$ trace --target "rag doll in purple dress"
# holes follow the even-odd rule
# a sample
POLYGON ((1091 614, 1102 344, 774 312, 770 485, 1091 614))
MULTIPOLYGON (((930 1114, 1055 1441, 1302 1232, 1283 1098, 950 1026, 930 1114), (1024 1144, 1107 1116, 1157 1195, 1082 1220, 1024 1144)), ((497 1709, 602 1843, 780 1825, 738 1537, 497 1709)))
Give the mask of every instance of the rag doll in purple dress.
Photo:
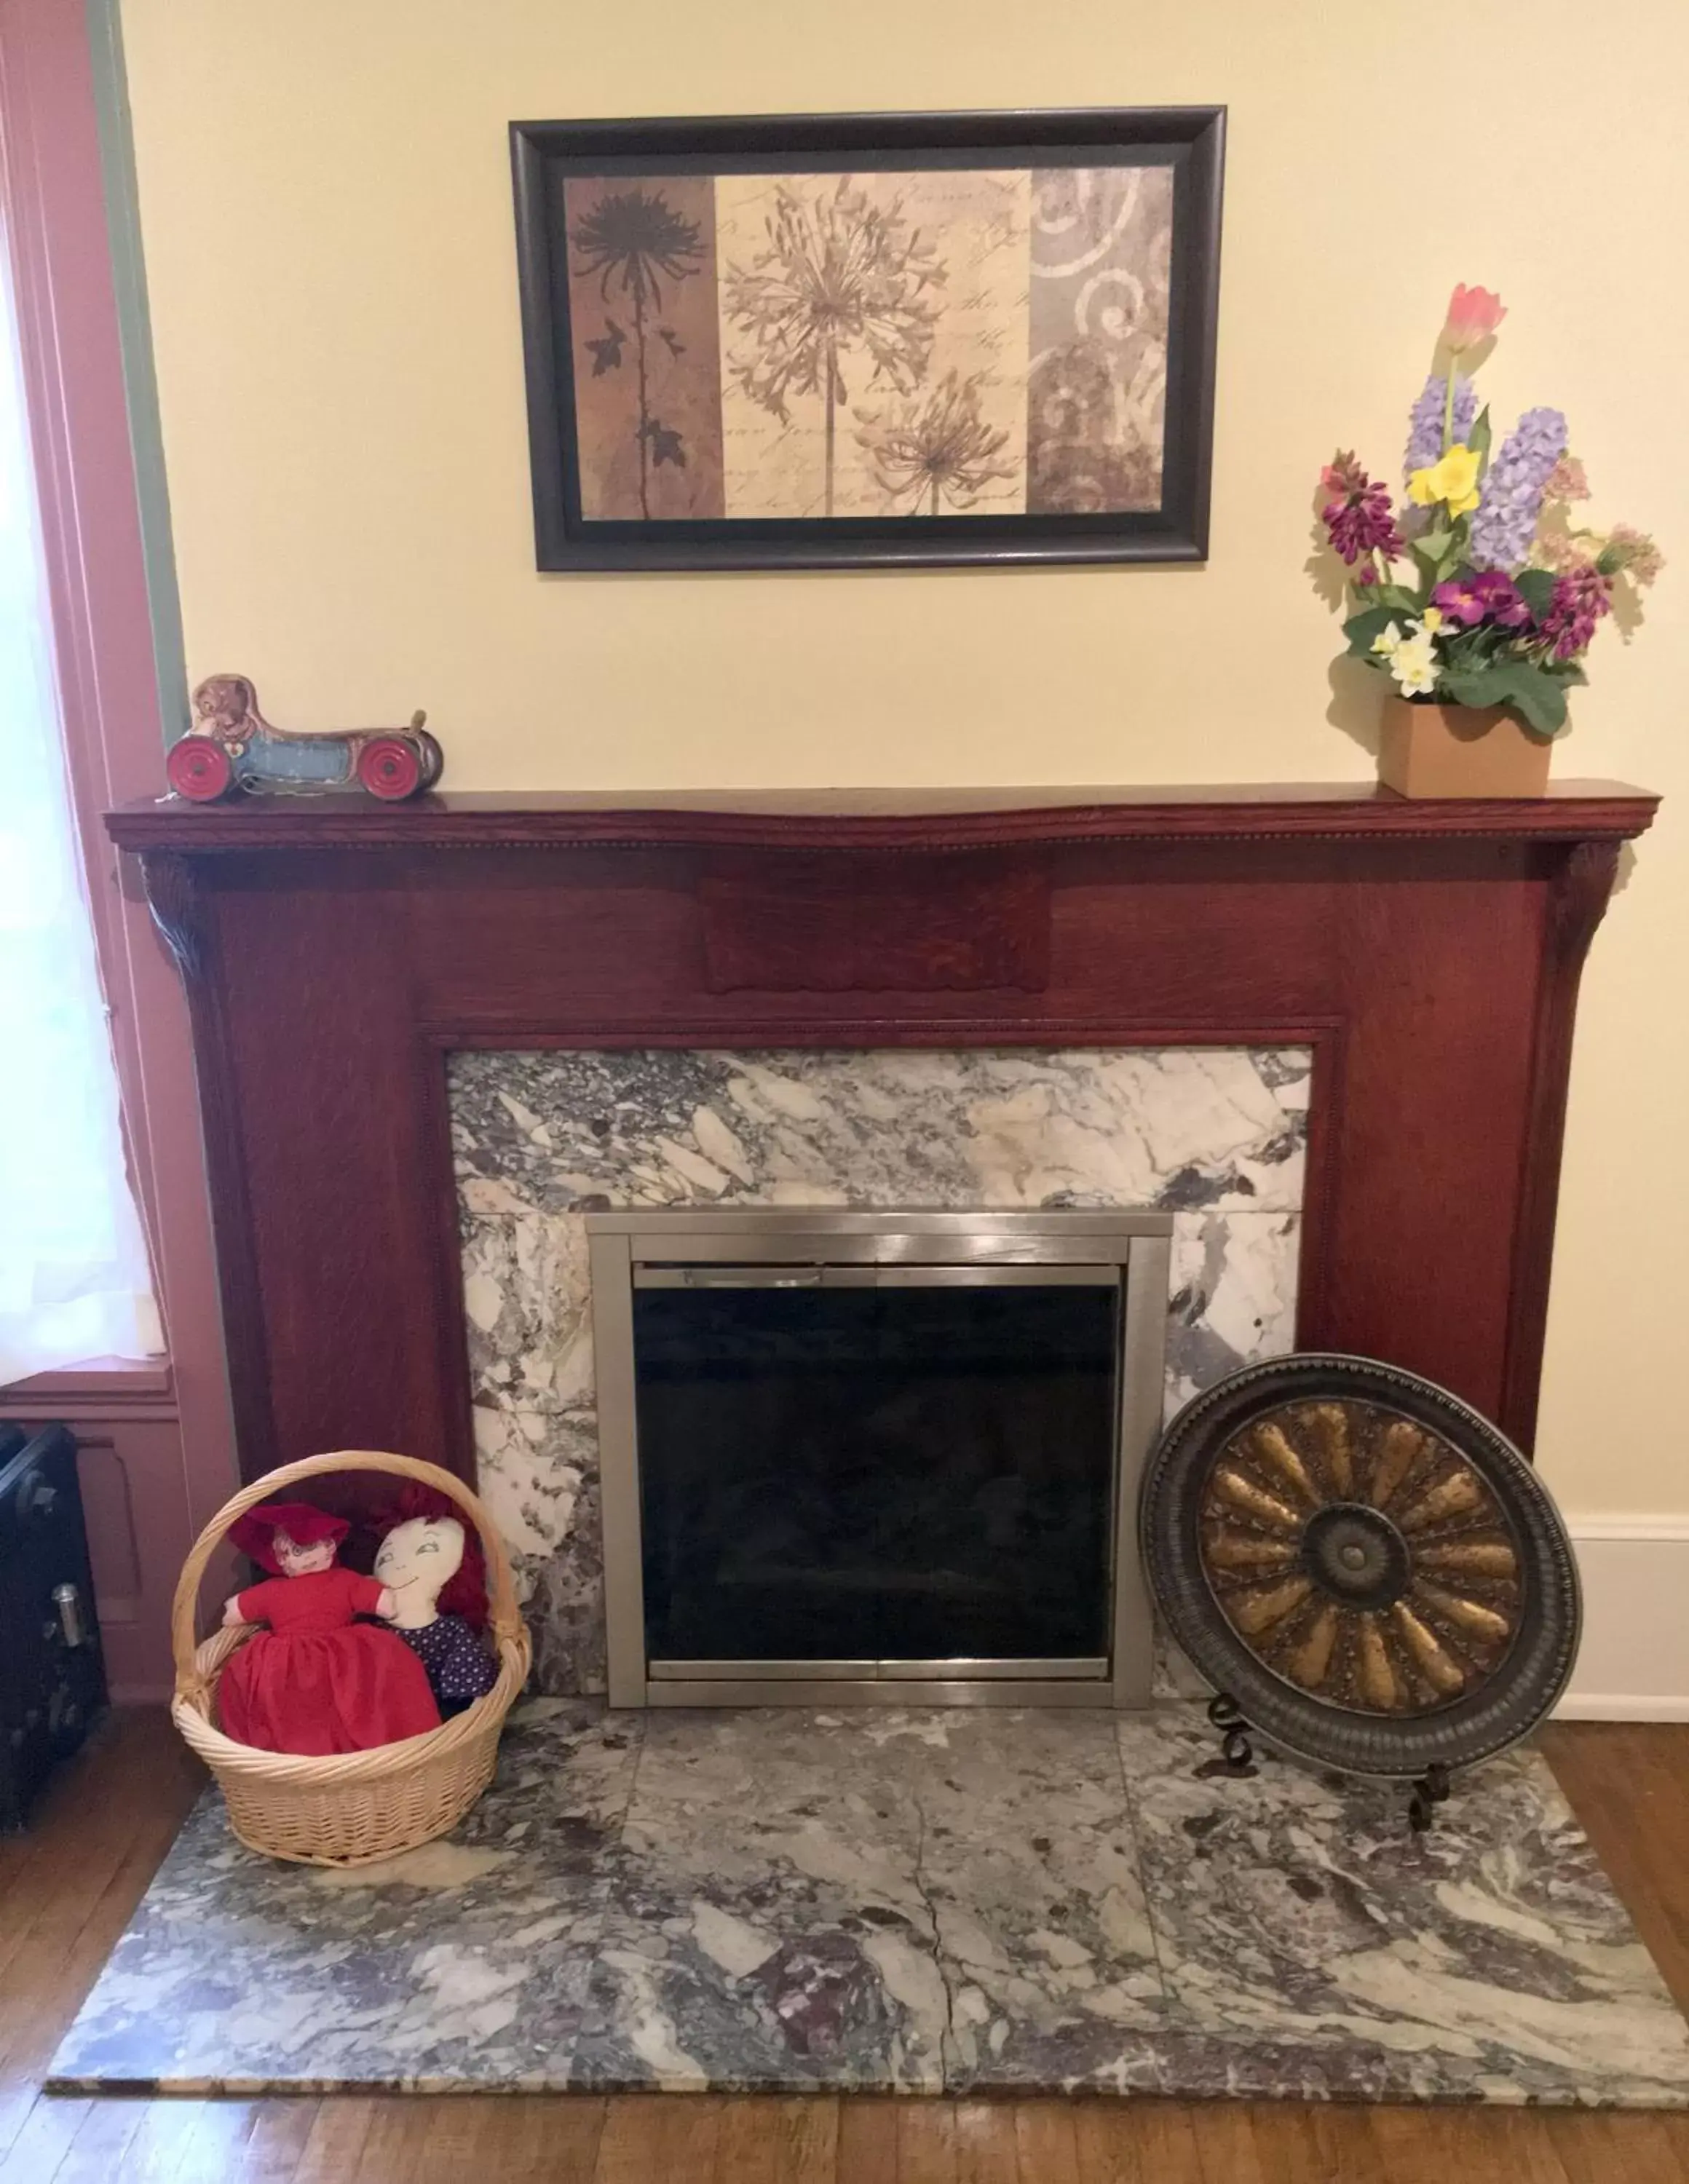
POLYGON ((461 1712, 493 1688, 499 1670, 480 1633, 485 1622, 485 1589, 478 1542, 468 1539, 464 1524, 454 1515, 431 1513, 404 1516, 385 1531, 375 1557, 375 1573, 396 1602, 388 1625, 420 1658, 443 1719, 461 1712))

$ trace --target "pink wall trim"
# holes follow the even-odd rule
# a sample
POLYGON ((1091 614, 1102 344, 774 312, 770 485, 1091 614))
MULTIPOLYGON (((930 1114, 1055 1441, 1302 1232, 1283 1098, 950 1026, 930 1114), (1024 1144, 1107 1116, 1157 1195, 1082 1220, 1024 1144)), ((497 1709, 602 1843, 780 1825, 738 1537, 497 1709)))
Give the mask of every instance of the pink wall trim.
MULTIPOLYGON (((163 748, 85 9, 80 0, 0 0, 0 190, 16 281, 44 525, 69 758, 137 1179, 166 1324, 180 1449, 148 1409, 129 1498, 145 1511, 135 1530, 146 1540, 139 1593, 125 1593, 126 1622, 107 1634, 114 1683, 132 1696, 153 1690, 175 1568, 153 1566, 181 1553, 237 1481, 186 1000, 139 893, 98 822, 107 805, 163 791, 163 748)), ((95 1526, 122 1501, 108 1494, 90 1507, 95 1526)), ((114 1565, 137 1542, 97 1541, 114 1565)))

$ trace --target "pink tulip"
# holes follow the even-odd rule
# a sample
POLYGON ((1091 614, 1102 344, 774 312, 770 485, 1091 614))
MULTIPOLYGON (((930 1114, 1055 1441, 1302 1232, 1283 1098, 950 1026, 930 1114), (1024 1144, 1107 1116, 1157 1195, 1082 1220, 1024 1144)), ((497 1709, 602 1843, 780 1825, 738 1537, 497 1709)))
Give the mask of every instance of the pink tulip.
POLYGON ((1493 335, 1507 313, 1497 295, 1480 287, 1470 287, 1458 283, 1452 294, 1441 344, 1453 354, 1461 354, 1493 335))

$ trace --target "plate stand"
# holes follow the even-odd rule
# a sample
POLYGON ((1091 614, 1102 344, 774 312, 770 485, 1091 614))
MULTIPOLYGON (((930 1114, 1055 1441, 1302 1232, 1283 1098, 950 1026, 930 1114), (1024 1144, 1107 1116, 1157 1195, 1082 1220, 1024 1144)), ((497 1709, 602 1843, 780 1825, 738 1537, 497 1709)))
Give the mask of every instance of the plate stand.
MULTIPOLYGON (((1231 1694, 1220 1691, 1207 1703, 1207 1719, 1220 1735, 1223 1768, 1216 1769, 1211 1763, 1203 1772, 1222 1772, 1239 1779, 1256 1774, 1256 1747, 1252 1728, 1231 1694)), ((1408 1809, 1409 1825, 1416 1836, 1428 1832, 1433 1827, 1437 1807, 1447 1800, 1452 1786, 1447 1765, 1433 1762, 1410 1786, 1408 1809)))

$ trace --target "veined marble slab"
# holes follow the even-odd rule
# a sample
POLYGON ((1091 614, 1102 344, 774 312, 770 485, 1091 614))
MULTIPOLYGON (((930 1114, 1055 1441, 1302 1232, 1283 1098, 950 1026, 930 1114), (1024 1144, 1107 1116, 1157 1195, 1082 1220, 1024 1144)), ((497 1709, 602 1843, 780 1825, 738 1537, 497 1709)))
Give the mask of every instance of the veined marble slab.
POLYGON ((1396 2099, 1682 2104, 1689 2092, 1689 2033, 1550 1770, 1534 1751, 1517 1750, 1460 1779, 1430 1833, 1416 1837, 1403 1825, 1401 1791, 1319 1774, 1268 1755, 1251 1777, 1215 1778, 1212 1736, 1201 1717, 1168 1709, 1118 1723, 1128 1798, 1168 2003, 1195 2042, 1179 2064, 1179 2090, 1396 2099), (1219 2038, 1199 2064, 1205 2035, 1219 2038))
POLYGON ((339 1875, 271 1863, 235 1844, 213 1791, 194 1812, 53 2064, 54 2091, 613 2090, 1060 2092, 1675 2107, 1689 2104, 1689 2032, 1542 1760, 1525 1751, 1460 1778, 1429 1838, 1409 1833, 1402 1792, 1336 1782, 1268 1755, 1248 1779, 1224 1775, 1200 1712, 775 1710, 605 1715, 588 1702, 536 1700, 511 1716, 494 1786, 454 1836, 380 1867, 339 1875))
POLYGON ((462 1230, 480 1487, 510 1546, 535 1637, 538 1684, 554 1693, 602 1691, 604 1669, 598 1457, 584 1212, 608 1207, 755 1205, 905 1209, 1169 1208, 1176 1216, 1168 1323, 1168 1411, 1241 1364, 1291 1347, 1310 1067, 1306 1050, 1179 1049, 1115 1050, 462 1051, 451 1057, 449 1083, 462 1230))
POLYGON ((517 1709, 502 1741, 496 1784, 451 1836, 380 1864, 341 1873, 267 1859, 245 1850, 229 1830, 219 1793, 209 1789, 191 1814, 61 2051, 61 2062, 89 2083, 236 2093, 278 2087, 319 2092, 369 2086, 434 2092, 497 2081, 522 2090, 553 2085, 578 2030, 613 1851, 626 1819, 640 1733, 588 1702, 540 1699, 517 1709))

